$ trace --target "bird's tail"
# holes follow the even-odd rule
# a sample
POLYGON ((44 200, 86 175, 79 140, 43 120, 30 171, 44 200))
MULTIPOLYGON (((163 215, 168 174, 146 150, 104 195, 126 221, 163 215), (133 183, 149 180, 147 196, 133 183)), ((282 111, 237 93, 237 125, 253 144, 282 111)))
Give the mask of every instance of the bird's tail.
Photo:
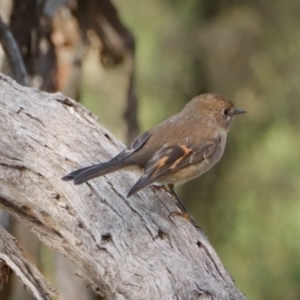
POLYGON ((61 178, 64 181, 68 181, 73 180, 74 184, 77 185, 85 182, 93 178, 98 177, 111 172, 121 169, 127 165, 123 162, 122 162, 115 160, 110 160, 112 161, 91 166, 76 170, 61 178))

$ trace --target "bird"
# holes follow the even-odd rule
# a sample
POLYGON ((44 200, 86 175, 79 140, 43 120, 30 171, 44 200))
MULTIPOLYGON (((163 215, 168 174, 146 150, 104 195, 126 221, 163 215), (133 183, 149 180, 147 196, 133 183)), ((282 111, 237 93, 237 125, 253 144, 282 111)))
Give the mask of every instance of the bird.
POLYGON ((158 125, 140 135, 125 149, 109 161, 76 170, 61 178, 65 181, 72 181, 76 185, 80 184, 99 176, 123 169, 134 169, 141 170, 142 174, 138 180, 129 191, 127 197, 129 197, 148 186, 154 183, 159 183, 164 185, 175 196, 181 209, 187 211, 184 206, 176 194, 174 190, 175 185, 181 184, 200 176, 207 171, 219 161, 223 154, 228 133, 234 116, 247 112, 242 109, 236 109, 233 103, 221 95, 217 94, 207 93, 195 97, 185 105, 182 111, 164 121, 158 125))

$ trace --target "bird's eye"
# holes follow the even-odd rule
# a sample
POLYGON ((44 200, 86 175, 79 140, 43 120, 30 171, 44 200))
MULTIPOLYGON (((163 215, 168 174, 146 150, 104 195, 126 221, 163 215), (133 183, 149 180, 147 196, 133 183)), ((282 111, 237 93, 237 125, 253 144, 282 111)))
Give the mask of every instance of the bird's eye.
POLYGON ((228 108, 223 110, 223 115, 227 117, 229 115, 230 109, 228 108))

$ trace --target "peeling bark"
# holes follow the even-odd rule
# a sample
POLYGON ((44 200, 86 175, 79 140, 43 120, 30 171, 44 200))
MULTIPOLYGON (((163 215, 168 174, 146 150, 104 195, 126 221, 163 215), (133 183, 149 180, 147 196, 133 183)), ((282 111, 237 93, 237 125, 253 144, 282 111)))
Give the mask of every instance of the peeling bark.
POLYGON ((124 146, 99 124, 96 117, 89 112, 81 105, 59 93, 50 94, 26 87, 22 87, 7 77, 0 75, 0 206, 29 225, 43 243, 67 257, 77 266, 82 277, 100 294, 112 299, 246 299, 237 288, 204 234, 200 229, 184 218, 174 216, 169 218, 170 213, 177 210, 175 203, 170 195, 163 190, 149 188, 126 200, 126 195, 129 189, 138 178, 137 174, 129 172, 118 172, 92 180, 86 184, 78 186, 59 180, 63 175, 76 168, 107 160, 118 153, 124 146))

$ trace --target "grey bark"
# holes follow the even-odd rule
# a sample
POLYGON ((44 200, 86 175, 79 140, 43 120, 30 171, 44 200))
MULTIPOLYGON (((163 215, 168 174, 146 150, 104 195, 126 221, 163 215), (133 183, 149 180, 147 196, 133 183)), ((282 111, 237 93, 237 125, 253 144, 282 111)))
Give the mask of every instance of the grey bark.
POLYGON ((118 153, 124 146, 99 124, 97 118, 89 112, 81 105, 59 93, 51 94, 26 87, 22 87, 4 75, 0 75, 0 206, 26 223, 43 243, 67 257, 77 266, 82 277, 100 294, 113 299, 246 299, 237 288, 212 247, 204 233, 187 219, 176 216, 169 217, 170 213, 177 210, 176 206, 171 196, 163 190, 149 188, 126 200, 126 195, 129 189, 138 178, 138 174, 127 172, 118 172, 92 180, 86 184, 78 186, 59 180, 63 175, 76 168, 107 160, 118 153))

